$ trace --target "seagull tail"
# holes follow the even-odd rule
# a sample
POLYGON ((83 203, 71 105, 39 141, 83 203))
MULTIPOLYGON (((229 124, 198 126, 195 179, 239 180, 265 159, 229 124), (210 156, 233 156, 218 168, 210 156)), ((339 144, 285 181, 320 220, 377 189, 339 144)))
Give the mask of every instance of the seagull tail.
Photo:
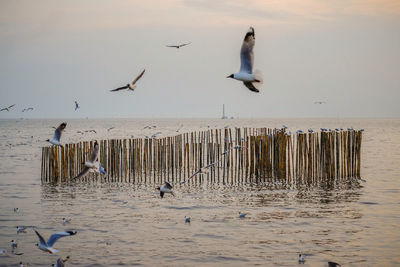
POLYGON ((263 76, 261 71, 257 69, 257 70, 254 71, 254 76, 256 81, 251 83, 258 89, 260 89, 260 88, 262 85, 264 81, 263 76))

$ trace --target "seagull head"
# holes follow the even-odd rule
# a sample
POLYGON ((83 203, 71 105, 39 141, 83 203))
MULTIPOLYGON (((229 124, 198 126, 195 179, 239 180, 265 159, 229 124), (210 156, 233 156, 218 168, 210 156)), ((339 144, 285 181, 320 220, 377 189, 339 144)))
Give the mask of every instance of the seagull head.
POLYGON ((232 74, 226 77, 227 78, 234 78, 234 74, 232 74))

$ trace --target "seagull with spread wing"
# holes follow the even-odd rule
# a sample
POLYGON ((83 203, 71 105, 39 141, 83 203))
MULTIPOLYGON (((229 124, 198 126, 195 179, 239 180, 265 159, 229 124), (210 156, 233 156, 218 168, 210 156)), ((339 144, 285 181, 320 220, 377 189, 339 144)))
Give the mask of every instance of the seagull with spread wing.
POLYGON ((36 244, 40 250, 41 249, 43 251, 51 253, 49 254, 54 254, 58 252, 58 250, 53 248, 53 246, 57 240, 63 237, 75 235, 77 232, 70 231, 62 232, 57 232, 51 235, 47 242, 45 240, 36 230, 34 230, 37 235, 39 239, 39 243, 36 244))
POLYGON ((250 27, 244 38, 241 49, 240 56, 241 60, 241 64, 239 72, 227 76, 227 78, 232 78, 243 82, 246 87, 251 91, 259 93, 259 88, 263 82, 261 73, 257 69, 253 74, 254 56, 253 50, 255 43, 255 32, 253 27, 250 27))
POLYGON ((160 196, 162 199, 165 193, 169 193, 174 196, 175 196, 172 190, 173 187, 172 186, 169 182, 166 181, 162 186, 156 188, 160 191, 160 196))
POLYGON ((57 146, 61 146, 60 139, 61 139, 62 131, 66 128, 67 124, 67 123, 64 122, 60 124, 59 127, 57 127, 54 133, 54 135, 52 139, 47 139, 46 141, 51 143, 52 144, 57 146))
POLYGON ((202 167, 194 173, 188 178, 182 182, 181 183, 181 184, 185 183, 192 178, 197 175, 202 174, 206 174, 210 168, 214 167, 218 162, 218 161, 215 162, 210 164, 203 167, 202 167))
POLYGON ((0 109, 0 111, 6 111, 4 110, 9 111, 11 111, 9 110, 17 104, 14 104, 5 108, 0 109))
POLYGON ((113 92, 122 90, 127 89, 133 91, 134 91, 136 87, 135 85, 138 80, 142 77, 145 71, 145 68, 136 78, 132 83, 128 84, 125 86, 111 90, 109 91, 113 92))
POLYGON ((176 45, 166 45, 166 47, 177 48, 178 49, 184 46, 186 46, 192 43, 190 42, 188 43, 187 43, 176 45))
POLYGON ((90 172, 88 171, 97 171, 98 167, 99 169, 99 164, 96 163, 97 158, 99 153, 99 145, 97 141, 96 141, 94 145, 94 147, 92 151, 88 161, 84 162, 84 167, 82 170, 76 177, 72 178, 72 180, 84 177, 85 176, 90 172))

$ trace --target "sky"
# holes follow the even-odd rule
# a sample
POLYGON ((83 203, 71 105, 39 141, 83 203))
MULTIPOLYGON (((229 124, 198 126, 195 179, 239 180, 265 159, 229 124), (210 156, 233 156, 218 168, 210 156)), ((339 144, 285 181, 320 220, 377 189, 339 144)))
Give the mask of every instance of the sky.
POLYGON ((0 0, 0 107, 17 104, 10 112, 0 111, 0 118, 92 118, 221 117, 223 103, 228 116, 244 118, 263 117, 400 117, 400 0, 289 0, 285 1, 251 0, 176 0, 172 1, 88 0, 56 1, 52 0, 24 1, 18 0, 8 1, 0 0), (251 92, 241 82, 225 77, 238 71, 240 66, 239 52, 245 33, 251 25, 255 28, 254 67, 263 73, 264 83, 259 94, 251 92), (113 93, 109 90, 125 85, 133 80, 143 69, 147 69, 134 92, 124 91, 113 93), (186 42, 192 43, 178 50, 165 46, 186 42), (22 113, 22 108, 33 107, 33 111, 22 113), (75 99, 82 107, 75 112, 75 99), (313 104, 323 100, 326 104, 313 104))

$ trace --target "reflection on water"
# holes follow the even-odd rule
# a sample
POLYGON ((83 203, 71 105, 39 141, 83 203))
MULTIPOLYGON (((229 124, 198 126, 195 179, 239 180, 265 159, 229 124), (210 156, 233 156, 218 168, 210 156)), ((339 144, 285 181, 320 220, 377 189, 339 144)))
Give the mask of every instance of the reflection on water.
MULTIPOLYGON (((328 260, 339 262, 345 266, 392 266, 400 263, 400 242, 398 223, 400 219, 399 180, 400 170, 396 167, 400 159, 400 123, 396 120, 390 121, 392 126, 382 133, 381 128, 386 123, 379 120, 365 120, 364 125, 358 120, 350 120, 342 122, 322 120, 232 120, 239 126, 254 127, 258 126, 279 127, 284 124, 305 129, 309 127, 345 127, 366 128, 362 159, 362 174, 366 182, 356 180, 295 184, 288 184, 283 181, 271 179, 241 183, 226 183, 194 182, 182 185, 174 185, 175 197, 169 195, 161 200, 154 184, 107 183, 103 181, 79 182, 68 184, 40 184, 40 148, 44 136, 53 134, 51 127, 59 121, 22 121, 17 124, 0 119, 0 146, 3 151, 0 155, 0 249, 10 250, 10 240, 18 241, 18 252, 25 253, 20 256, 12 255, 0 256, 0 266, 14 266, 21 261, 32 266, 50 266, 60 257, 72 256, 66 266, 132 266, 136 265, 155 266, 214 266, 218 265, 243 266, 251 265, 274 266, 296 266, 299 251, 306 254, 306 266, 326 266, 328 260), (16 235, 16 225, 34 225, 46 239, 55 231, 68 230, 78 230, 78 235, 61 239, 54 246, 61 251, 56 255, 50 255, 36 249, 37 238, 32 230, 16 235), (70 224, 62 225, 62 217, 72 218, 70 224), (238 211, 248 214, 243 220, 238 218, 238 211), (185 224, 185 216, 191 217, 191 224, 185 224), (13 207, 18 207, 21 211, 14 214, 13 207)), ((132 135, 139 136, 151 134, 143 125, 157 125, 157 130, 166 135, 175 133, 176 127, 183 123, 179 120, 130 121, 126 120, 72 120, 66 133, 65 142, 76 141, 75 130, 81 127, 94 128, 100 133, 96 138, 103 139, 108 127, 116 126, 112 139, 132 135)), ((220 120, 188 120, 184 130, 200 129, 209 125, 224 126, 220 120)))

